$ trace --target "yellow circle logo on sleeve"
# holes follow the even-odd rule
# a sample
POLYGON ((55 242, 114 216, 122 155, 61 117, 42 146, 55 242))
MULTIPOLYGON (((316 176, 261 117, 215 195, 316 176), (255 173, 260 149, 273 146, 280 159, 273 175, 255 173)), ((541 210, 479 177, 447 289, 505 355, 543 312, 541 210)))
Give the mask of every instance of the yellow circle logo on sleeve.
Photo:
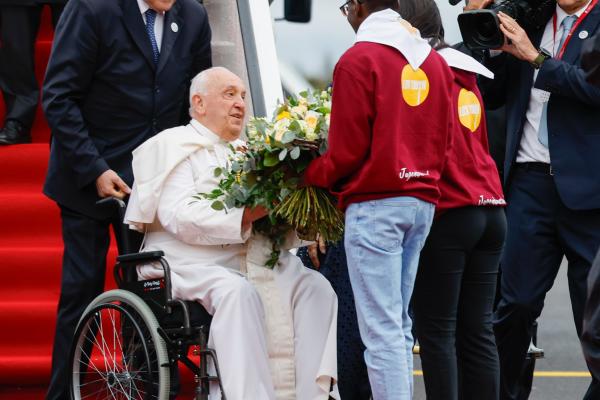
POLYGON ((429 93, 430 85, 427 76, 421 68, 415 70, 408 64, 403 68, 401 76, 402 94, 407 104, 414 107, 423 104, 429 93))
POLYGON ((472 92, 462 88, 459 93, 458 100, 458 114, 460 123, 474 133, 480 126, 482 115, 481 105, 476 95, 472 92))

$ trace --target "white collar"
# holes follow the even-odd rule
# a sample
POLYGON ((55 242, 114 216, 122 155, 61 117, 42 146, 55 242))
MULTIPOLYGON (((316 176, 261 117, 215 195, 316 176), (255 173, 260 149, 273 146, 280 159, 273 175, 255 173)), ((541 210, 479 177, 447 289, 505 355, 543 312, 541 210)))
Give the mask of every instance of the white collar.
POLYGON ((211 130, 205 126, 197 120, 192 118, 190 122, 191 127, 212 145, 218 144, 227 145, 231 144, 235 147, 246 144, 245 142, 239 138, 229 142, 223 139, 211 130))
POLYGON ((494 73, 487 68, 472 57, 456 49, 448 47, 440 50, 438 52, 450 67, 459 69, 479 74, 490 79, 494 79, 494 73))
POLYGON ((557 3, 556 7, 557 25, 557 29, 561 27, 563 21, 567 16, 574 15, 578 17, 576 18, 579 18, 587 8, 591 2, 591 0, 590 0, 586 3, 587 4, 578 10, 578 11, 573 14, 567 14, 557 3))
POLYGON ((144 232, 144 224, 148 224, 154 221, 160 197, 164 183, 173 169, 191 154, 203 148, 210 148, 215 145, 208 139, 208 135, 203 134, 199 135, 197 130, 190 125, 168 129, 161 132, 146 141, 133 151, 132 167, 134 178, 133 187, 124 221, 134 229, 144 232))
POLYGON ((224 142, 218 135, 205 126, 195 119, 191 118, 190 124, 194 129, 198 133, 207 139, 212 144, 216 144, 220 142, 224 142))
MULTIPOLYGON (((145 0, 137 0, 138 6, 142 15, 145 15, 145 12, 150 9, 150 7, 146 2, 145 0)), ((164 15, 164 12, 157 12, 157 14, 162 15, 164 15)))
POLYGON ((413 69, 418 69, 428 56, 431 51, 431 47, 427 41, 421 37, 419 31, 413 27, 396 12, 390 9, 386 9, 371 14, 363 21, 358 30, 355 42, 372 42, 387 45, 395 48, 405 57, 413 69))

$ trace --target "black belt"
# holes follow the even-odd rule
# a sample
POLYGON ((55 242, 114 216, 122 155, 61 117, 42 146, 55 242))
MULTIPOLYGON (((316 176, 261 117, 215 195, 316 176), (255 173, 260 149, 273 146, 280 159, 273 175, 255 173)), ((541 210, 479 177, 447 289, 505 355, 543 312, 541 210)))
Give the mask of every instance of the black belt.
POLYGON ((516 167, 519 168, 523 169, 527 171, 531 171, 540 172, 549 175, 554 175, 554 173, 551 165, 546 163, 538 162, 524 162, 520 163, 516 163, 516 167))

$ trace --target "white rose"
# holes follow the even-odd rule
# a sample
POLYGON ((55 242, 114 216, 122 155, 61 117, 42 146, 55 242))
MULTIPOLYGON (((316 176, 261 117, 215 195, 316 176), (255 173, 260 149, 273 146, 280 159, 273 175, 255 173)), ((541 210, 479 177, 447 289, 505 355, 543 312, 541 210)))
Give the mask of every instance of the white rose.
POLYGON ((314 111, 308 111, 304 119, 305 123, 306 121, 307 126, 313 130, 315 129, 317 125, 319 120, 320 114, 314 111))
POLYGON ((286 118, 285 118, 276 122, 274 126, 275 134, 274 136, 277 141, 281 141, 281 140, 286 131, 287 133, 290 122, 290 120, 286 118))
POLYGON ((317 134, 315 132, 313 128, 307 127, 306 132, 306 139, 310 141, 314 141, 318 139, 319 138, 317 134))
POLYGON ((291 108, 291 112, 301 117, 304 117, 304 115, 307 111, 307 106, 305 105, 299 105, 291 108))

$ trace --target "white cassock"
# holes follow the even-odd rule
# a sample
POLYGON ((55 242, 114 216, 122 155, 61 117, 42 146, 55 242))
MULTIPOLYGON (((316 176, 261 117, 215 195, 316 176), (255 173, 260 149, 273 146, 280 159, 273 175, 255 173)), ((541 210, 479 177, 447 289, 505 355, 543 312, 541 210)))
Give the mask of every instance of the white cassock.
MULTIPOLYGON (((192 198, 199 193, 208 193, 217 187, 220 177, 213 176, 216 167, 227 169, 232 152, 229 144, 193 119, 189 125, 164 131, 135 150, 133 163, 135 182, 125 221, 146 231, 144 251, 162 250, 171 267, 173 296, 181 299, 199 301, 213 317, 208 343, 217 353, 225 394, 229 400, 295 399, 302 400, 318 400, 339 397, 336 385, 330 394, 331 383, 337 381, 336 332, 337 298, 330 285, 319 273, 304 267, 299 259, 288 251, 282 251, 278 265, 272 271, 261 266, 270 252, 268 242, 241 231, 242 208, 219 212, 211 208, 212 201, 192 198)), ((138 270, 141 279, 162 277, 162 268, 148 264, 138 270)), ((220 393, 212 386, 211 399, 220 399, 220 393)), ((243 144, 242 140, 231 143, 235 148, 243 144)))

